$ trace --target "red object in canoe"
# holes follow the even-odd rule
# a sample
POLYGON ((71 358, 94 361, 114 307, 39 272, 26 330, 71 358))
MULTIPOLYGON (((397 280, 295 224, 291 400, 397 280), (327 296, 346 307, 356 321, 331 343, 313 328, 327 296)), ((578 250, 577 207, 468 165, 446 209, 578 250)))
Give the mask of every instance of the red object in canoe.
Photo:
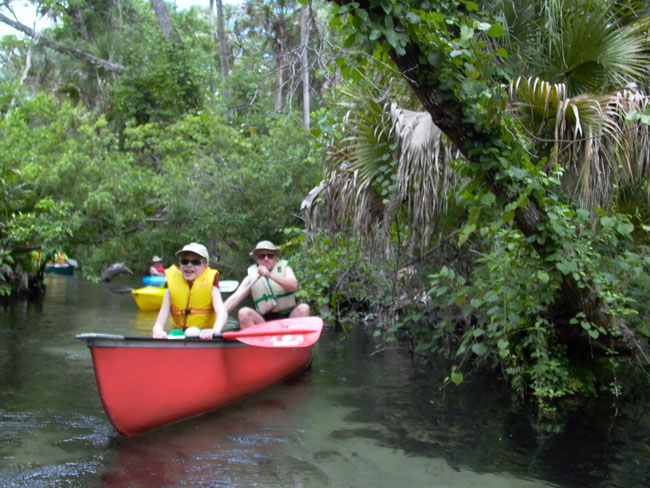
POLYGON ((321 334, 322 320, 316 316, 267 322, 244 330, 224 333, 225 339, 238 339, 237 335, 242 334, 241 340, 255 345, 249 345, 239 341, 187 339, 162 339, 127 337, 104 334, 81 334, 76 337, 84 340, 91 351, 100 400, 108 418, 117 431, 126 436, 132 436, 163 425, 204 413, 241 399, 292 376, 308 367, 312 358, 312 346, 321 334), (301 344, 292 348, 291 343, 301 344))

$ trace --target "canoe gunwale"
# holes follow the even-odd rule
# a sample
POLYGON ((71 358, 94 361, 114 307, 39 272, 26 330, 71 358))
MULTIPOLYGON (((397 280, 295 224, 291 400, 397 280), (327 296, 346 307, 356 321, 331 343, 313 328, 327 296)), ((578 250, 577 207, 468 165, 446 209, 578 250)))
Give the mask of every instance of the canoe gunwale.
POLYGON ((167 349, 190 349, 244 347, 252 347, 237 341, 225 341, 221 338, 216 338, 209 340, 196 338, 182 339, 156 339, 149 337, 127 337, 120 335, 96 333, 83 333, 75 336, 76 338, 84 341, 88 347, 144 348, 167 349))

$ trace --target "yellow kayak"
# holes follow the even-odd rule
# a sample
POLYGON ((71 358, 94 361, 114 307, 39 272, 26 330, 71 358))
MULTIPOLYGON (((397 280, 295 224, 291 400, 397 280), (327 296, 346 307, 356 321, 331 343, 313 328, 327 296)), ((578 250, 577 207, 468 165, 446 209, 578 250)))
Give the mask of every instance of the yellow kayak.
POLYGON ((147 311, 160 309, 166 289, 167 288, 161 287, 148 286, 141 288, 132 290, 131 292, 136 303, 140 310, 147 311))

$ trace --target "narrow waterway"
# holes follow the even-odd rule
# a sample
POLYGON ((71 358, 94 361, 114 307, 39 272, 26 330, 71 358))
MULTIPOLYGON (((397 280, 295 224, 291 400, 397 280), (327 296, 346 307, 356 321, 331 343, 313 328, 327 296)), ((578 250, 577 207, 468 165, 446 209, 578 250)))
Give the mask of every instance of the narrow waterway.
POLYGON ((243 401, 208 414, 127 439, 114 431, 104 414, 97 393, 89 350, 74 336, 84 331, 149 336, 156 312, 140 312, 124 286, 139 286, 136 279, 106 285, 89 283, 79 277, 47 276, 47 295, 39 302, 18 301, 0 308, 0 486, 5 487, 326 487, 446 487, 461 488, 606 487, 629 488, 650 486, 650 406, 597 407, 542 423, 534 416, 509 404, 507 388, 473 381, 460 388, 440 389, 445 370, 413 364, 406 350, 376 350, 369 333, 355 333, 344 339, 328 327, 314 349, 313 367, 292 380, 259 393, 243 401))

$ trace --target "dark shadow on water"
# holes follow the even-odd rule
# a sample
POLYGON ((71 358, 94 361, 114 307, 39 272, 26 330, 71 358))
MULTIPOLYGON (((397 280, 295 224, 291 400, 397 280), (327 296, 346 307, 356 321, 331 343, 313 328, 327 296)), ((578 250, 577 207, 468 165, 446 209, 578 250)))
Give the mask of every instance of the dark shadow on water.
POLYGON ((368 438, 382 446, 399 449, 414 456, 442 457, 452 466, 487 473, 507 473, 526 479, 540 479, 556 485, 576 488, 600 486, 628 488, 632 486, 650 486, 650 435, 648 409, 642 412, 644 421, 641 427, 636 416, 617 415, 612 407, 600 404, 565 413, 552 419, 539 419, 536 409, 511 404, 509 387, 499 382, 478 380, 470 380, 459 387, 439 388, 448 369, 442 363, 439 370, 407 367, 410 358, 402 351, 392 351, 393 358, 384 357, 373 364, 372 343, 368 334, 358 339, 350 348, 362 354, 362 359, 357 358, 354 367, 336 354, 336 347, 330 352, 340 360, 341 370, 328 372, 333 377, 344 375, 346 381, 360 386, 340 395, 336 401, 353 409, 347 418, 356 423, 370 423, 372 427, 351 428, 333 431, 330 436, 337 439, 368 438), (634 441, 634 429, 640 427, 643 433, 634 441))

